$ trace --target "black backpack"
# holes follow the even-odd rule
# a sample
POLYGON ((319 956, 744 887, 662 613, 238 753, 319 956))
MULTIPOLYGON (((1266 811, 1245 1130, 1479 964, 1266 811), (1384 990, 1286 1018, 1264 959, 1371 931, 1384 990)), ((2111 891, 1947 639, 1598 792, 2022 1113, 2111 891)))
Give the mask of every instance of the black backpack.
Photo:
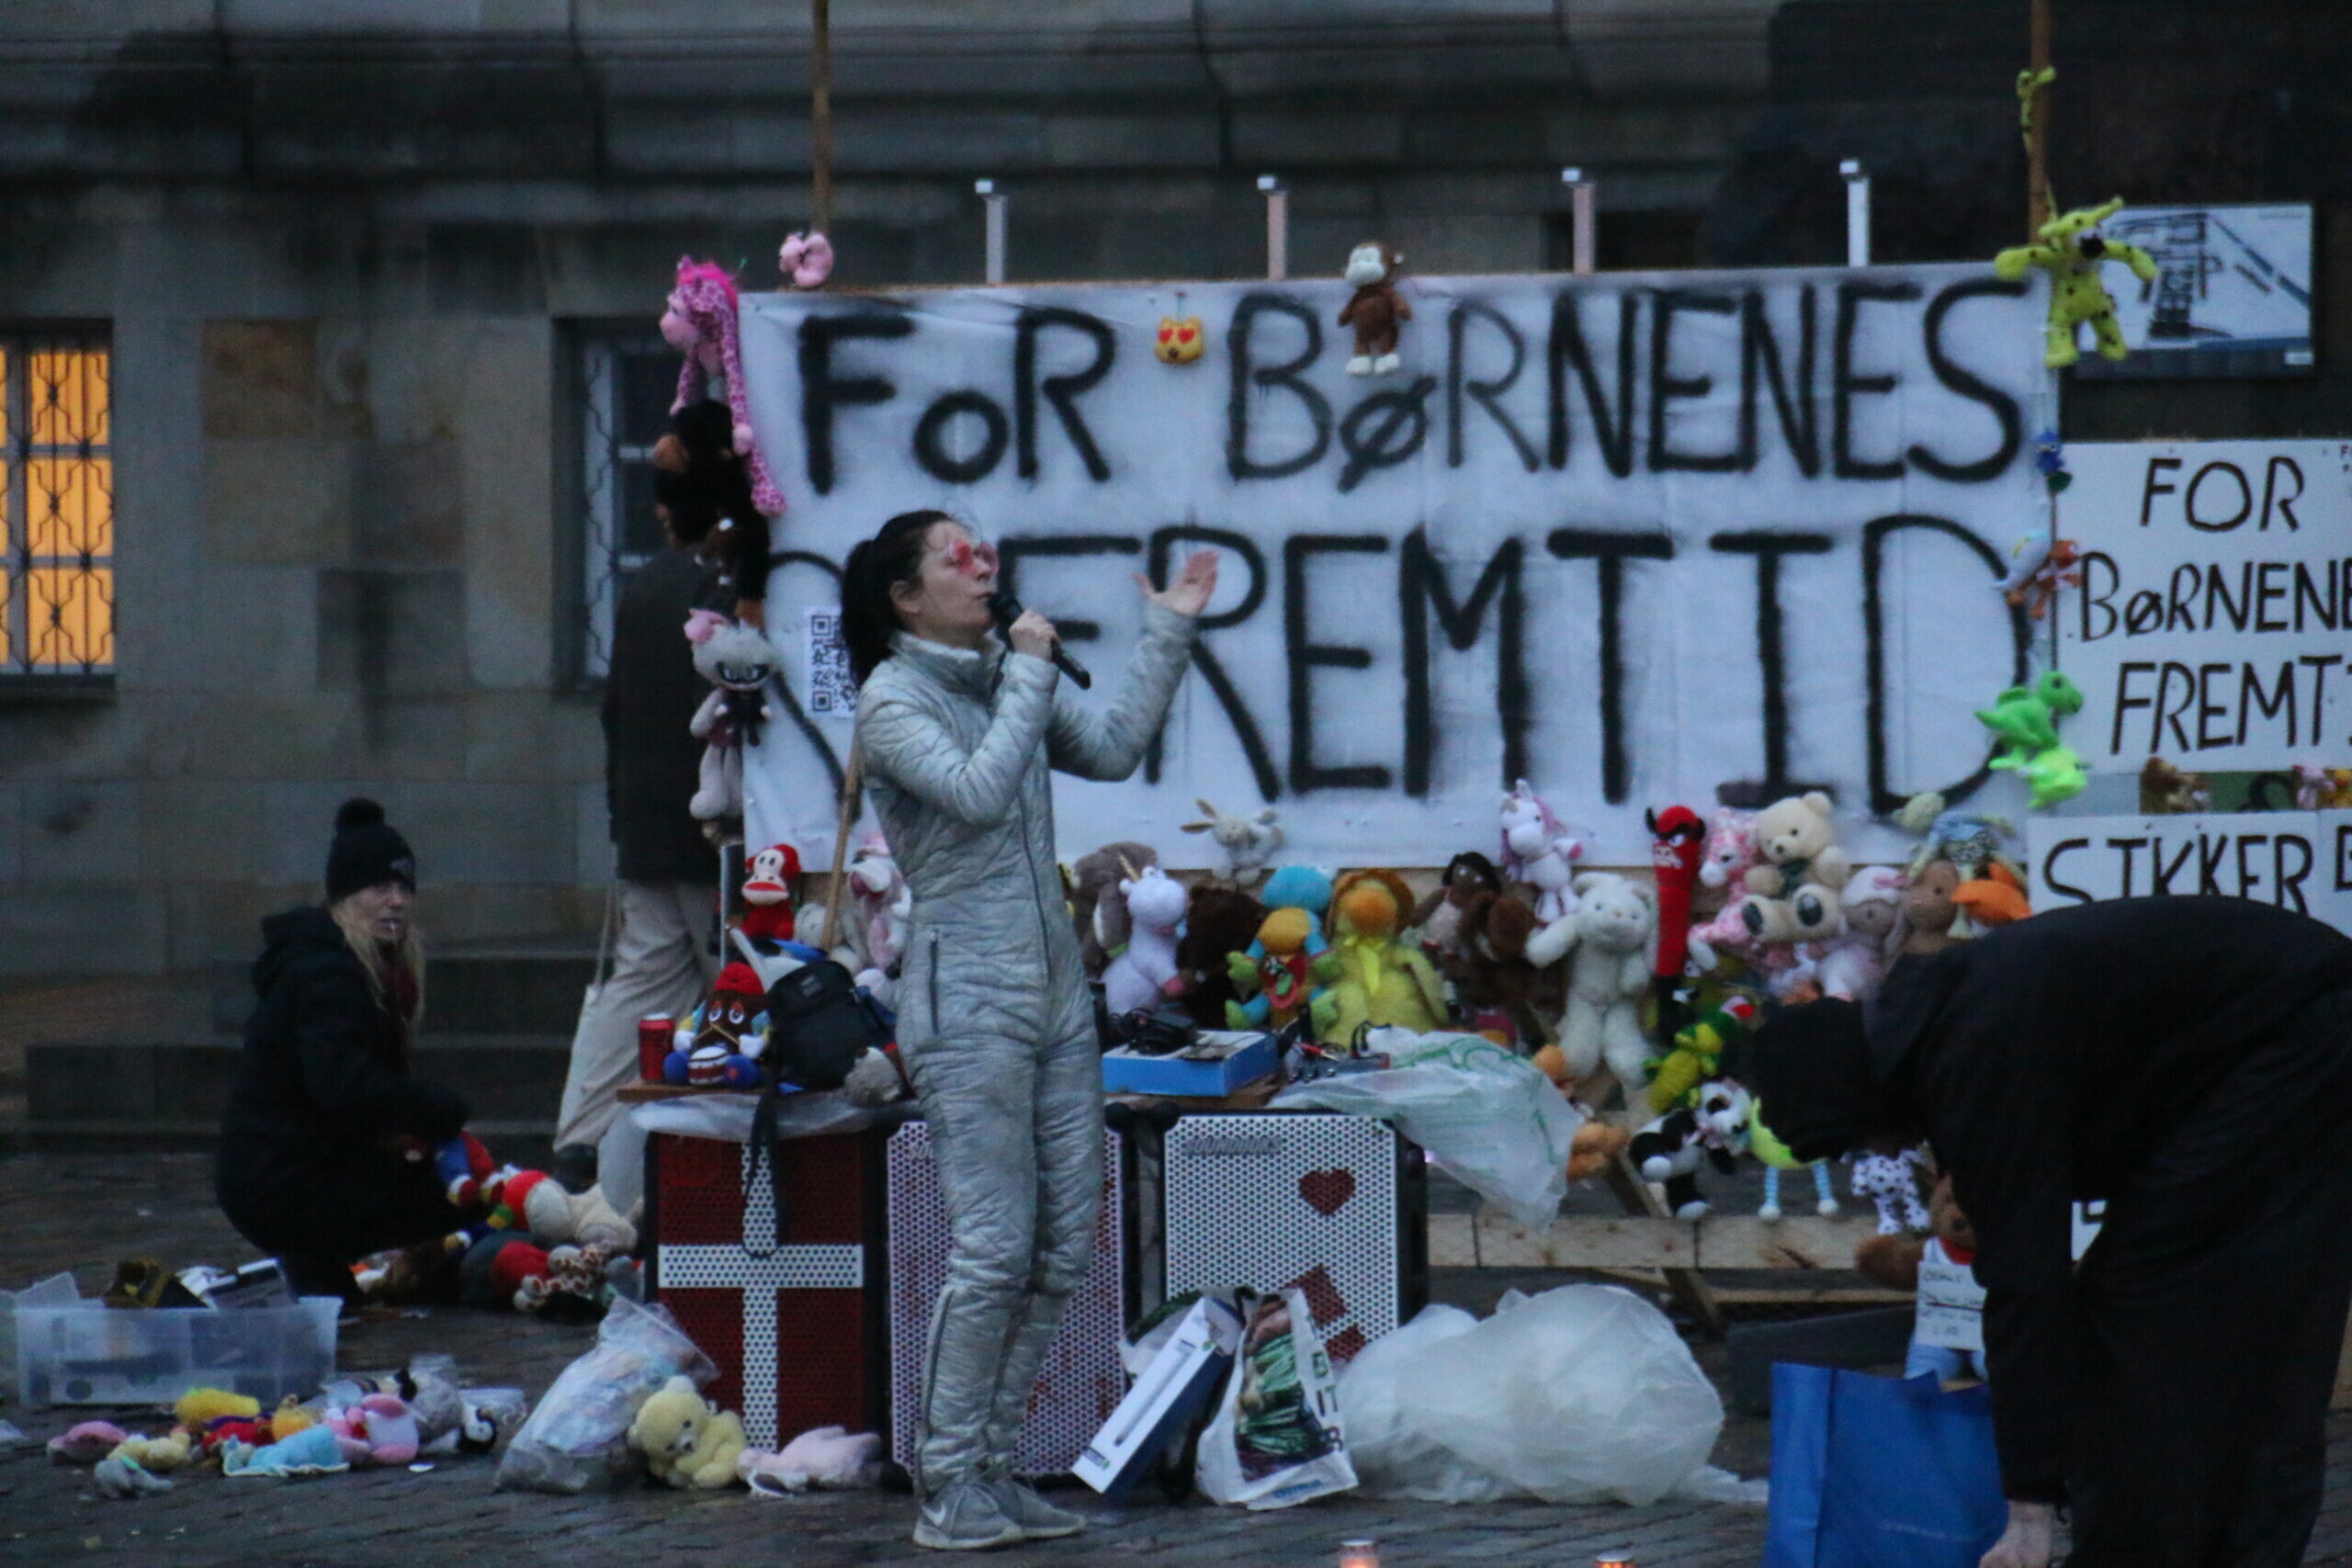
POLYGON ((888 1044, 890 1037, 843 965, 831 960, 818 960, 780 976, 767 992, 768 1043, 765 1057, 773 1079, 808 1089, 838 1089, 865 1051, 888 1044))
POLYGON ((774 1153, 781 1083, 808 1090, 838 1089, 866 1049, 886 1046, 892 1037, 842 964, 820 959, 783 976, 769 988, 764 1002, 768 1022, 768 1043, 761 1060, 766 1080, 754 1112, 751 1134, 752 1155, 745 1174, 747 1188, 763 1164, 774 1197, 777 1237, 782 1240, 788 1198, 781 1165, 774 1153))

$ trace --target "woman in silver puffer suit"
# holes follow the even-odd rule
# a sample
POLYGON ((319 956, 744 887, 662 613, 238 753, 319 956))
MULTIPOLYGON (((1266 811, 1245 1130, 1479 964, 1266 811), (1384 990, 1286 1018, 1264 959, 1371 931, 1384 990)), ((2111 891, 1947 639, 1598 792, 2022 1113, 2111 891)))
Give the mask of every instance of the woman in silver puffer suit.
POLYGON ((843 634, 860 686, 857 734, 867 787, 914 901, 899 991, 899 1042, 927 1122, 952 1228, 949 1272, 932 1325, 915 1465, 922 1504, 913 1539, 926 1547, 975 1550, 1076 1533, 1085 1521, 1046 1502, 1010 1475, 1030 1392, 1067 1302, 1089 1268, 1101 1196, 1102 1137, 1101 1072, 1093 1014, 1057 871, 1049 770, 1102 781, 1127 778, 1161 725, 1189 660, 1196 617, 1216 586, 1216 556, 1197 553, 1165 592, 1147 592, 1146 628, 1125 689, 1106 713, 1086 712, 1058 693, 1052 625, 1033 611, 1009 627, 1010 653, 995 638, 988 601, 997 583, 995 553, 945 513, 904 513, 853 551, 843 571, 843 634))

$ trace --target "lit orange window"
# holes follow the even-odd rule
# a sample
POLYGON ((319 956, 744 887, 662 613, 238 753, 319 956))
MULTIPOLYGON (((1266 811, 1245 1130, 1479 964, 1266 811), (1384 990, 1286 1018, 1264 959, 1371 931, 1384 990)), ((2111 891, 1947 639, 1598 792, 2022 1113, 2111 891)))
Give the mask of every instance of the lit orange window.
POLYGON ((12 675, 107 675, 114 666, 113 481, 110 439, 110 348, 104 333, 0 334, 0 374, 6 387, 0 412, 0 669, 12 675))

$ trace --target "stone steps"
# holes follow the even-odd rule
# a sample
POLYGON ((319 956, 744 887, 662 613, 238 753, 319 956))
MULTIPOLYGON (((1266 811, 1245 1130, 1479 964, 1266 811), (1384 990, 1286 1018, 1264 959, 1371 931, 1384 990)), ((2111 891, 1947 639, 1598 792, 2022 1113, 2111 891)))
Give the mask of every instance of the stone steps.
MULTIPOLYGON (((594 954, 575 947, 523 945, 465 949, 434 954, 428 967, 425 1031, 417 1043, 418 1075, 448 1084, 468 1099, 476 1129, 502 1157, 543 1159, 565 1082, 571 1042, 583 990, 594 974, 594 954)), ((253 998, 247 961, 216 963, 211 976, 213 1034, 194 1040, 117 1039, 36 1042, 26 1047, 25 1116, 6 1140, 42 1147, 105 1145, 188 1146, 211 1143, 232 1080, 253 998)))

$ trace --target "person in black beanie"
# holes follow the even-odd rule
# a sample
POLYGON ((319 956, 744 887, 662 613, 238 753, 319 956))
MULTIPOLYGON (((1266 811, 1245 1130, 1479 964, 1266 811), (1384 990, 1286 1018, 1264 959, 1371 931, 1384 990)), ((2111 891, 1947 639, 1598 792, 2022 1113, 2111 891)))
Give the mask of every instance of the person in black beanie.
POLYGON ((2316 920, 2264 904, 2217 897, 2162 897, 2095 903, 2044 912, 1938 954, 1900 960, 1869 1010, 1829 999, 1787 1010, 1758 1032, 1745 1074, 1798 1159, 1833 1158, 1876 1136, 1927 1137, 1973 1227, 1995 1432, 2010 1519, 1984 1568, 2043 1568, 2057 1506, 2072 1508, 2073 1568, 2284 1568, 2301 1561, 2323 1496, 2326 1414, 2352 1297, 2352 940, 2316 920), (2102 1230, 2077 1263, 2073 1254, 2073 1203, 2104 1200, 2102 1230))
POLYGON ((410 916, 418 874, 413 852, 374 801, 353 798, 339 809, 326 866, 326 904, 275 914, 261 922, 266 949, 252 969, 257 997, 224 1115, 216 1166, 216 1194, 223 1213, 245 1239, 281 1260, 300 1292, 356 1298, 349 1264, 370 1253, 433 1241, 458 1228, 466 1217, 452 1207, 431 1161, 432 1147, 465 1128, 468 1108, 454 1090, 413 1077, 411 1054, 424 994, 424 957, 410 916))

